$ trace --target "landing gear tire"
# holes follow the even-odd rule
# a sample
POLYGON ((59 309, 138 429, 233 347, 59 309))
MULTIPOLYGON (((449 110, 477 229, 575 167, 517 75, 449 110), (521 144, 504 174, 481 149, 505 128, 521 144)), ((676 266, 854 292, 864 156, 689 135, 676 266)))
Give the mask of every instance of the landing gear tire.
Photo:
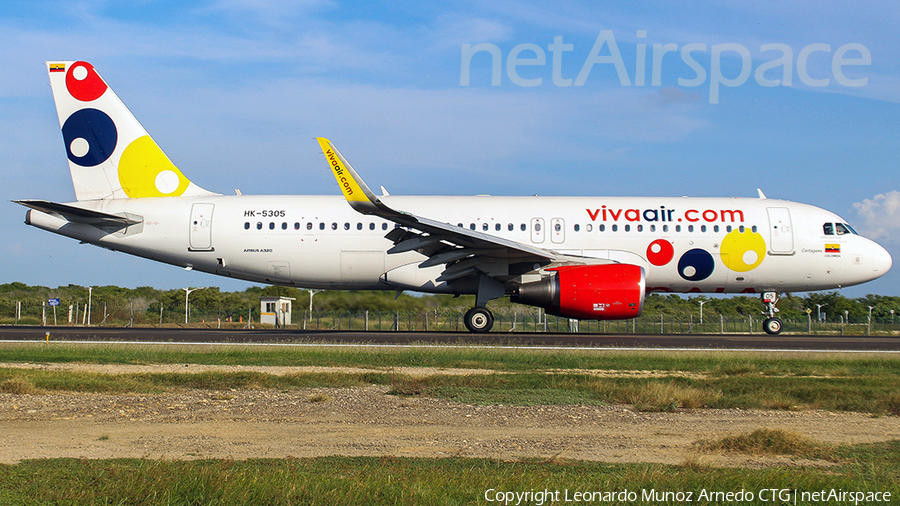
POLYGON ((763 323, 763 328, 767 334, 774 335, 780 334, 783 328, 783 322, 778 318, 766 318, 763 323))
POLYGON ((465 326, 470 332, 477 333, 485 333, 490 331, 494 322, 494 318, 491 312, 487 309, 483 307, 475 307, 468 311, 465 316, 465 326))

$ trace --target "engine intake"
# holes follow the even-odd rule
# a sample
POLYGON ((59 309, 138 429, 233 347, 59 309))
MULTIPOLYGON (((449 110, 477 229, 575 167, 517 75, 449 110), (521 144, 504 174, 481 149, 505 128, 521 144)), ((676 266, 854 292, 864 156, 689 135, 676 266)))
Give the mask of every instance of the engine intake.
POLYGON ((634 318, 641 315, 646 285, 645 274, 643 267, 629 264, 604 264, 598 265, 565 266, 548 269, 553 274, 541 280, 520 285, 517 293, 510 297, 515 302, 544 308, 550 314, 571 318, 603 320, 626 319, 634 318))

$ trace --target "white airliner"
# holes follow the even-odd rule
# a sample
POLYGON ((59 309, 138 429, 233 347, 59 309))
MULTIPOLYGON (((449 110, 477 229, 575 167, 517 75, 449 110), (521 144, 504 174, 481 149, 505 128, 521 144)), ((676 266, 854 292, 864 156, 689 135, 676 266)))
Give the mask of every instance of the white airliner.
POLYGON ((766 198, 760 190, 758 198, 402 196, 375 195, 333 145, 324 137, 318 140, 344 196, 223 196, 194 185, 168 158, 89 62, 55 61, 47 64, 77 201, 65 204, 33 199, 16 201, 27 207, 26 224, 99 246, 178 266, 255 282, 320 289, 395 290, 476 295, 476 303, 464 320, 470 332, 487 332, 494 321, 486 303, 506 295, 516 302, 544 308, 548 313, 576 319, 628 319, 640 315, 645 294, 652 291, 684 293, 760 293, 766 309, 765 331, 776 335, 783 325, 776 315, 777 293, 831 289, 862 283, 884 275, 893 263, 886 249, 857 234, 843 219, 826 210, 803 204, 766 198))

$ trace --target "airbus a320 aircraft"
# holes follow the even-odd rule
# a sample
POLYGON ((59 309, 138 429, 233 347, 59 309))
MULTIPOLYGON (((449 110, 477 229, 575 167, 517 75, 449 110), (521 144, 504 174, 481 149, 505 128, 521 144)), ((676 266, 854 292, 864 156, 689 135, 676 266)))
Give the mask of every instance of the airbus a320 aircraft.
POLYGON ((884 275, 893 263, 886 249, 857 234, 843 219, 826 210, 803 204, 766 198, 760 190, 758 198, 402 196, 375 195, 328 139, 317 139, 344 196, 224 196, 196 186, 172 163, 89 62, 56 61, 46 63, 77 201, 65 204, 33 199, 16 201, 29 208, 25 223, 80 241, 190 269, 256 282, 320 289, 395 290, 476 295, 476 304, 464 317, 469 331, 488 332, 494 321, 486 303, 506 295, 516 302, 543 308, 551 314, 578 319, 628 319, 640 316, 645 294, 652 291, 684 293, 760 293, 766 309, 765 332, 778 334, 783 324, 776 316, 777 293, 831 289, 862 283, 884 275))

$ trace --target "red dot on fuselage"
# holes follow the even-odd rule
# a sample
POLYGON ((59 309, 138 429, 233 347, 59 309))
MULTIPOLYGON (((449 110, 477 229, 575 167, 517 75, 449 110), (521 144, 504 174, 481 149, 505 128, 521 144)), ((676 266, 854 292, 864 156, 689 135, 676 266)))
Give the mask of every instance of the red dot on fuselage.
POLYGON ((663 239, 659 239, 652 242, 648 247, 646 253, 647 258, 650 263, 656 266, 661 266, 670 262, 674 256, 674 249, 672 245, 668 240, 663 239))
POLYGON ((107 85, 96 72, 91 64, 81 61, 72 64, 69 68, 66 75, 66 87, 70 94, 79 101, 88 102, 95 100, 101 96, 107 89, 107 85))

